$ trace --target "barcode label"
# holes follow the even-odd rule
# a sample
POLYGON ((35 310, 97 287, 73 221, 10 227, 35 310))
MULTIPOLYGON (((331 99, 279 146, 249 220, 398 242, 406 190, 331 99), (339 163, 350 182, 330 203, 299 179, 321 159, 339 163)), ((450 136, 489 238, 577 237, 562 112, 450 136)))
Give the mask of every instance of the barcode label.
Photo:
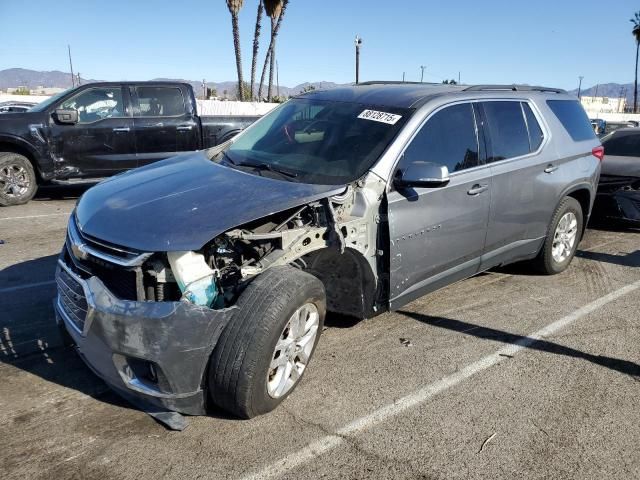
POLYGON ((383 123, 393 125, 399 121, 402 117, 401 115, 393 114, 385 112, 370 110, 365 110, 360 114, 358 116, 359 119, 364 119, 383 123))

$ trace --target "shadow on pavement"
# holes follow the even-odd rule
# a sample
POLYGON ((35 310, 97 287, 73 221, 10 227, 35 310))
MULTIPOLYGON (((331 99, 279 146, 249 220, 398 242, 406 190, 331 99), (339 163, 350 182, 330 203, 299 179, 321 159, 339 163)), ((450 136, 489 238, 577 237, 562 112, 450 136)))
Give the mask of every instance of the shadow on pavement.
POLYGON ((91 187, 95 185, 95 183, 65 186, 51 185, 46 185, 39 188, 33 200, 36 202, 40 200, 55 200, 76 199, 78 198, 91 187))
POLYGON ((630 376, 640 382, 640 365, 633 362, 605 356, 595 355, 565 346, 546 340, 534 340, 529 337, 469 323, 458 320, 439 317, 433 317, 400 309, 399 313, 425 324, 486 340, 493 340, 508 344, 521 344, 525 342, 534 342, 524 347, 531 350, 536 350, 570 357, 583 359, 598 365, 630 376))
POLYGON ((630 267, 640 267, 640 250, 624 255, 619 255, 604 253, 589 251, 584 251, 578 250, 575 255, 580 258, 613 264, 616 265, 630 267))

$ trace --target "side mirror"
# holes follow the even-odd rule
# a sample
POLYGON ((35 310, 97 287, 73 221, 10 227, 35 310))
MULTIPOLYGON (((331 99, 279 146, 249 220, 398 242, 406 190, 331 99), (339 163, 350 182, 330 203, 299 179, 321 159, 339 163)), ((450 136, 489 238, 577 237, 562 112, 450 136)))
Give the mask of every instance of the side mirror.
POLYGON ((400 188, 413 187, 439 187, 445 185, 449 182, 449 176, 448 167, 430 162, 417 161, 410 164, 405 170, 399 170, 394 181, 395 186, 400 188))
POLYGON ((57 122, 63 124, 74 124, 78 123, 79 118, 77 110, 73 109, 56 109, 54 113, 54 117, 57 122))

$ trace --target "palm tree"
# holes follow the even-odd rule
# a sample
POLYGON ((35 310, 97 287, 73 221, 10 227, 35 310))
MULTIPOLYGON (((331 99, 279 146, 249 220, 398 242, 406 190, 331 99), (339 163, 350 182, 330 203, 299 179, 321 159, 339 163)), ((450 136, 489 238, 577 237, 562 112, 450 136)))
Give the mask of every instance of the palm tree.
POLYGON ((251 97, 254 98, 255 86, 255 76, 256 72, 257 60, 259 49, 259 37, 261 29, 261 23, 264 7, 263 0, 259 0, 256 21, 253 44, 253 51, 251 73, 251 80, 250 87, 251 97))
POLYGON ((633 25, 632 33, 635 39, 636 43, 636 55, 635 70, 634 93, 634 98, 633 113, 637 113, 637 104, 638 82, 638 58, 640 51, 640 12, 636 12, 634 15, 634 18, 630 19, 634 26, 633 25))
POLYGON ((243 0, 226 0, 226 3, 231 15, 236 62, 238 81, 238 96, 239 100, 243 101, 243 77, 242 72, 241 51, 238 18, 238 14, 243 4, 243 0))
POLYGON ((273 76, 275 60, 275 43, 289 0, 264 0, 265 9, 271 20, 271 36, 270 43, 264 62, 259 88, 258 97, 262 99, 262 91, 266 74, 267 66, 270 65, 270 70, 268 96, 268 101, 270 101, 272 96, 273 76))

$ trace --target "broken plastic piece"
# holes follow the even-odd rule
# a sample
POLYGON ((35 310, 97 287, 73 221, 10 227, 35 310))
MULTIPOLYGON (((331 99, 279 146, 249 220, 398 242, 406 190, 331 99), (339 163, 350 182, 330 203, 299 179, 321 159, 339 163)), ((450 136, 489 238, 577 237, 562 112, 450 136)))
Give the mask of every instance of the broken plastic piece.
POLYGON ((216 279, 216 271, 210 268, 206 262, 203 255, 190 251, 181 251, 179 252, 168 252, 167 255, 173 274, 183 295, 183 298, 196 305, 210 307, 215 305, 220 293, 218 287, 216 279))

